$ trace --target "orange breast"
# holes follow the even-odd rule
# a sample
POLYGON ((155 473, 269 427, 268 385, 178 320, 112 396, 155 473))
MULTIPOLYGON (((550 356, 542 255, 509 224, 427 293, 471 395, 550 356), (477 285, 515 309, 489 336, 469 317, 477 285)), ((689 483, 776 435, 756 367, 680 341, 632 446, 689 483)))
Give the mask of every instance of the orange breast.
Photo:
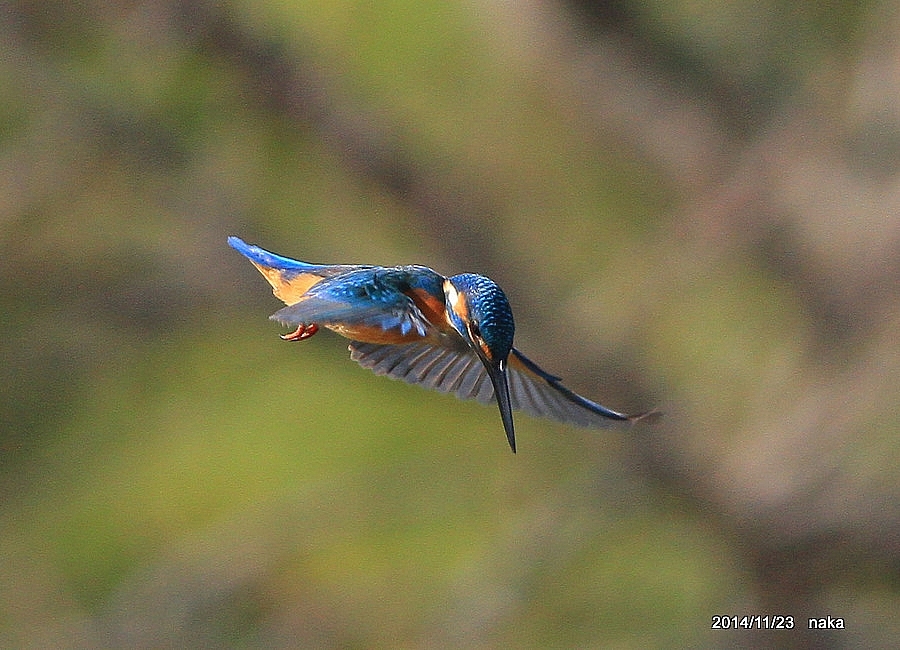
POLYGON ((403 336, 398 329, 386 330, 379 327, 339 324, 328 324, 326 327, 349 339, 366 343, 383 344, 391 344, 391 345, 424 340, 415 329, 403 336))
POLYGON ((413 301, 428 321, 436 327, 440 328, 446 321, 446 309, 444 301, 435 297, 430 293, 422 289, 410 289, 406 293, 413 301))
POLYGON ((406 293, 413 301, 422 314, 430 324, 424 338, 414 329, 403 335, 398 329, 384 330, 377 326, 369 326, 350 324, 330 324, 325 326, 349 339, 367 343, 382 344, 398 344, 426 340, 437 342, 441 340, 442 333, 447 327, 447 322, 444 301, 421 289, 410 289, 406 293))

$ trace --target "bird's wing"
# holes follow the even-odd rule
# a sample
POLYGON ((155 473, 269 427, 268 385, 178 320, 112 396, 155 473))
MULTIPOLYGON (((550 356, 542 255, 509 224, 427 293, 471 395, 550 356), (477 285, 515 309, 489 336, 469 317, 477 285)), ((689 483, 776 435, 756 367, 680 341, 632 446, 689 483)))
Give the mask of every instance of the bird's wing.
POLYGON ((288 305, 296 303, 310 288, 324 279, 362 268, 372 268, 358 265, 325 265, 311 264, 274 254, 257 246, 248 244, 239 238, 233 236, 228 238, 229 245, 249 259, 272 286, 274 294, 288 305))
POLYGON ((561 379, 546 372, 513 347, 509 359, 509 387, 514 407, 534 416, 545 417, 578 426, 594 428, 606 428, 614 426, 616 422, 632 421, 643 416, 632 416, 617 412, 581 396, 561 384, 561 379))
POLYGON ((448 336, 448 345, 437 345, 426 342, 416 342, 399 345, 383 345, 352 341, 349 347, 352 359, 379 375, 384 375, 445 393, 454 392, 460 399, 474 399, 487 404, 494 398, 493 386, 482 362, 461 339, 455 345, 448 336))
MULTIPOLYGON (((351 358, 379 375, 384 375, 446 393, 454 393, 461 399, 474 399, 486 403, 494 399, 493 387, 482 361, 461 340, 456 344, 448 337, 446 345, 433 345, 426 342, 415 342, 402 345, 381 345, 354 341, 350 344, 351 358)), ((559 379, 544 371, 514 348, 510 354, 507 370, 512 408, 529 414, 579 426, 593 428, 614 426, 618 422, 636 421, 644 416, 631 416, 614 411, 578 395, 561 384, 559 379)))
POLYGON ((408 287, 408 273, 401 269, 378 267, 364 267, 323 279, 308 290, 297 302, 282 309, 272 315, 272 319, 291 325, 319 323, 337 330, 346 336, 358 335, 386 342, 425 337, 432 326, 411 296, 404 292, 408 287))

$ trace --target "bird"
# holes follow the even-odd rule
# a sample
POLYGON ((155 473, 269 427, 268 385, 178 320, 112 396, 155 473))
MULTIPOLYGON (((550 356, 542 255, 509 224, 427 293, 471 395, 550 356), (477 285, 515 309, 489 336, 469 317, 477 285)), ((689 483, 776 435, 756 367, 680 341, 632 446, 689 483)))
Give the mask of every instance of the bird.
POLYGON ((546 372, 513 346, 515 328, 513 315, 507 296, 495 282, 481 274, 465 273, 446 277, 425 266, 411 265, 390 267, 359 264, 312 264, 281 256, 232 236, 227 243, 251 262, 272 286, 273 294, 287 305, 269 318, 296 329, 281 337, 288 341, 303 341, 317 334, 320 325, 349 339, 350 358, 374 373, 484 403, 496 402, 511 451, 516 452, 513 409, 580 427, 603 428, 650 419, 657 411, 630 415, 607 408, 566 388, 559 377, 546 372))

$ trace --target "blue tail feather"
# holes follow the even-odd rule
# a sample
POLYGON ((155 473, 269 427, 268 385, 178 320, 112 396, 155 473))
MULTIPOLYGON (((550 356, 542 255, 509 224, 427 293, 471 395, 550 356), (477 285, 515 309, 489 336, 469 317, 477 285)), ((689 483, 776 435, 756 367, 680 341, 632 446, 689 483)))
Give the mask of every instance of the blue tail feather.
POLYGON ((257 246, 248 244, 239 238, 234 236, 230 236, 227 241, 230 246, 252 261, 266 267, 287 270, 303 272, 311 272, 320 267, 318 265, 310 264, 289 258, 277 255, 257 246))

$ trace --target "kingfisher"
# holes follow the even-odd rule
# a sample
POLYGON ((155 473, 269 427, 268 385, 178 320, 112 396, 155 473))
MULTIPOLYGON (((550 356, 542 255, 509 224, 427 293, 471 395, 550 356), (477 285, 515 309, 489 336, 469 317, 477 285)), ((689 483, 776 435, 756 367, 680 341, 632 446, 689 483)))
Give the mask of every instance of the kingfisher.
POLYGON ((425 266, 325 265, 311 264, 278 255, 230 236, 227 243, 250 260, 273 288, 273 293, 287 305, 269 317, 296 329, 280 338, 289 341, 303 341, 315 335, 321 325, 349 339, 350 358, 375 373, 467 399, 497 403, 509 446, 515 454, 516 444, 512 409, 582 427, 605 427, 644 420, 656 411, 634 415, 620 413, 581 396, 562 385, 560 378, 543 370, 513 346, 515 328, 512 311, 506 295, 497 284, 485 276, 467 273, 446 277, 425 266))

